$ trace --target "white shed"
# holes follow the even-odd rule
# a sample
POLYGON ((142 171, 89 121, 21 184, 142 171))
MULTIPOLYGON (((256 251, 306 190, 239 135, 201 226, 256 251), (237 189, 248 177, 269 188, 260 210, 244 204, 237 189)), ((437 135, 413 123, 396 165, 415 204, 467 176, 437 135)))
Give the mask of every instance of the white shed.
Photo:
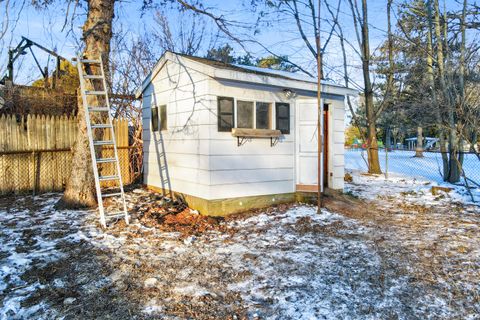
MULTIPOLYGON (((317 141, 316 124, 317 118, 316 79, 289 72, 223 63, 202 58, 166 52, 148 75, 137 95, 142 97, 144 169, 144 183, 150 188, 162 191, 171 190, 175 193, 183 195, 190 207, 197 209, 203 214, 214 215, 223 215, 295 200, 317 190, 317 141)), ((342 190, 344 186, 344 135, 345 95, 355 95, 356 91, 325 82, 322 87, 323 102, 325 107, 324 118, 325 148, 324 163, 325 183, 328 188, 342 190)))

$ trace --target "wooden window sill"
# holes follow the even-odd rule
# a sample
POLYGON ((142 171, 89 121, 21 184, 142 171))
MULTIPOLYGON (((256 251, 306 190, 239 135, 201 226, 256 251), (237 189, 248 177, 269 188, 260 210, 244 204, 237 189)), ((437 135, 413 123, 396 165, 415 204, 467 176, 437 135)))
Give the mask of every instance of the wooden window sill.
POLYGON ((277 138, 281 136, 282 134, 280 130, 264 129, 255 129, 237 128, 233 128, 231 132, 233 137, 254 138, 277 138))

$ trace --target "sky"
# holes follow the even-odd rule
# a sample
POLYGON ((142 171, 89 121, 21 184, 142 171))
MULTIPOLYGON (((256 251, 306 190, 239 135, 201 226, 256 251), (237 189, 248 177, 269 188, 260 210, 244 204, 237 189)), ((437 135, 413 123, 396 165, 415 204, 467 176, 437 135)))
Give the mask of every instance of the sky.
MULTIPOLYGON (((23 36, 54 50, 66 58, 74 57, 80 46, 81 27, 85 18, 85 3, 80 1, 84 8, 76 8, 76 18, 64 27, 67 8, 66 1, 55 1, 47 9, 39 10, 33 7, 28 0, 11 0, 9 1, 0 1, 0 14, 4 17, 0 30, 6 31, 0 44, 0 78, 5 72, 8 47, 16 46, 23 36), (5 10, 8 3, 8 11, 5 10)), ((254 38, 276 54, 289 56, 292 60, 310 70, 314 70, 314 64, 310 53, 303 43, 292 19, 281 19, 273 16, 270 25, 259 28, 254 38)), ((134 39, 159 27, 154 20, 155 10, 141 11, 141 1, 125 1, 117 2, 114 32, 123 32, 127 38, 134 39)), ((242 37, 247 33, 252 37, 252 32, 238 26, 255 22, 257 15, 252 10, 251 0, 204 0, 203 5, 216 15, 223 15, 230 21, 236 21, 232 29, 237 36, 242 37)), ((368 0, 371 35, 370 40, 372 51, 384 41, 387 27, 386 14, 386 0, 368 0)), ((325 72, 330 79, 342 83, 340 68, 343 62, 337 39, 333 38, 327 48, 325 56, 325 72)), ((31 55, 27 55, 18 60, 15 64, 16 75, 15 83, 27 84, 40 77, 40 73, 31 55)), ((347 39, 352 43, 356 43, 350 10, 346 0, 342 0, 339 18, 347 39)), ((164 7, 160 10, 167 16, 172 30, 178 30, 181 24, 186 24, 192 15, 181 13, 169 7, 164 7)), ((349 70, 354 80, 361 85, 360 60, 353 50, 348 50, 349 70)), ((34 48, 41 65, 49 64, 50 70, 54 68, 53 60, 49 60, 49 56, 34 48)), ((238 55, 245 54, 243 48, 223 35, 216 44, 231 43, 238 55)), ((255 56, 264 56, 268 54, 257 45, 247 44, 247 49, 255 56)), ((218 28, 207 21, 207 32, 216 33, 218 28)), ((328 21, 324 21, 322 29, 327 30, 321 36, 326 39, 326 33, 329 29, 328 21)), ((322 7, 322 17, 329 18, 327 11, 322 7)), ((333 8, 339 0, 329 0, 333 8)), ((404 0, 394 0, 394 6, 398 5, 404 0)), ((201 54, 205 54, 207 43, 201 54)), ((313 34, 309 33, 309 38, 313 39, 313 34)), ((448 5, 455 1, 448 0, 448 5)), ((73 9, 69 7, 69 14, 73 9)))

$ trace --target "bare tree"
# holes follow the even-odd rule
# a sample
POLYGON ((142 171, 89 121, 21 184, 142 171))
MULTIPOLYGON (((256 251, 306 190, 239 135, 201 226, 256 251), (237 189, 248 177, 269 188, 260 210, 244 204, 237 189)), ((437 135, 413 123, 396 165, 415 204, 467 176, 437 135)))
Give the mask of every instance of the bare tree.
POLYGON ((154 39, 164 51, 169 51, 191 55, 198 55, 200 51, 213 46, 216 42, 218 34, 209 29, 203 17, 196 13, 188 12, 179 13, 183 16, 179 20, 178 16, 169 19, 170 14, 166 14, 158 9, 154 19, 158 28, 154 28, 153 35, 154 39))
MULTIPOLYGON (((356 32, 360 55, 362 63, 362 71, 364 86, 363 95, 366 114, 366 128, 368 163, 368 169, 369 173, 379 174, 381 171, 378 153, 378 147, 376 123, 378 118, 386 105, 386 101, 383 102, 377 110, 375 110, 374 99, 374 92, 371 77, 370 66, 371 62, 369 25, 367 1, 362 0, 361 11, 359 9, 357 0, 348 0, 350 5, 351 14, 353 19, 353 24, 356 32)), ((388 10, 388 22, 390 26, 390 18, 391 2, 389 1, 387 6, 388 10)), ((391 83, 393 78, 390 75, 387 80, 389 82, 387 88, 391 89, 391 83)), ((389 31, 389 52, 392 50, 391 46, 392 40, 389 31)))

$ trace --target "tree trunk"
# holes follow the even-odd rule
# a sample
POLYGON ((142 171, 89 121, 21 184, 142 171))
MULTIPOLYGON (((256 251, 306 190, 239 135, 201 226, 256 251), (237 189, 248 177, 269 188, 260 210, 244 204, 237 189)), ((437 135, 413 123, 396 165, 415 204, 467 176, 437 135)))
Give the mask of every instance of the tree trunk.
MULTIPOLYGON (((458 183, 462 174, 462 168, 464 156, 463 140, 459 137, 455 120, 455 106, 453 100, 450 99, 448 106, 449 141, 449 169, 448 181, 451 183, 458 183)), ((465 87, 464 83, 465 75, 465 60, 466 32, 465 24, 467 1, 464 0, 462 15, 460 20, 461 34, 460 56, 459 67, 459 97, 458 106, 462 113, 464 106, 464 99, 465 87)), ((435 9, 436 11, 435 16, 436 24, 439 24, 439 19, 438 4, 438 0, 435 0, 435 9)))
POLYGON ((417 141, 416 152, 415 157, 423 157, 423 130, 421 126, 417 127, 417 141))
POLYGON ((390 150, 392 149, 392 145, 391 141, 392 137, 391 138, 392 134, 390 127, 388 126, 387 125, 386 132, 385 145, 388 150, 390 150))
POLYGON ((447 140, 445 136, 446 136, 443 130, 441 128, 439 134, 440 153, 441 151, 443 170, 443 181, 447 181, 449 173, 449 167, 447 145, 447 140))
POLYGON ((426 7, 428 15, 427 42, 427 55, 426 59, 427 65, 427 71, 428 79, 430 84, 433 103, 435 109, 435 113, 439 137, 440 143, 440 149, 442 158, 443 172, 443 178, 446 182, 449 172, 449 163, 447 150, 446 145, 446 135, 444 129, 442 125, 443 121, 442 112, 442 108, 437 98, 436 85, 434 74, 433 65, 434 56, 433 51, 433 26, 432 7, 431 0, 427 0, 426 7))
POLYGON ((377 174, 381 174, 378 152, 378 146, 376 128, 376 116, 374 108, 373 89, 371 82, 369 69, 370 61, 369 38, 369 30, 367 8, 367 0, 362 0, 362 14, 363 18, 362 25, 362 68, 364 83, 364 89, 367 124, 367 143, 368 153, 369 173, 377 174))
MULTIPOLYGON (((60 206, 70 208, 92 207, 96 205, 96 196, 95 192, 92 165, 86 126, 84 109, 80 96, 78 102, 78 133, 76 138, 76 142, 73 147, 72 171, 66 186, 65 192, 59 203, 60 206)), ((85 50, 82 56, 88 59, 98 59, 101 55, 105 66, 108 66, 110 47, 110 41, 112 37, 112 23, 114 15, 114 6, 115 0, 88 0, 88 12, 86 21, 83 27, 83 39, 85 42, 85 50)), ((98 103, 95 97, 89 98, 89 104, 95 105, 98 103)), ((99 74, 99 68, 91 67, 91 73, 99 74)), ((86 80, 87 87, 94 88, 98 86, 86 80)), ((94 134, 96 141, 103 135, 99 132, 94 134)))
POLYGON ((470 151, 470 152, 475 153, 476 151, 476 146, 478 138, 477 137, 477 133, 475 129, 474 128, 471 134, 470 151))

